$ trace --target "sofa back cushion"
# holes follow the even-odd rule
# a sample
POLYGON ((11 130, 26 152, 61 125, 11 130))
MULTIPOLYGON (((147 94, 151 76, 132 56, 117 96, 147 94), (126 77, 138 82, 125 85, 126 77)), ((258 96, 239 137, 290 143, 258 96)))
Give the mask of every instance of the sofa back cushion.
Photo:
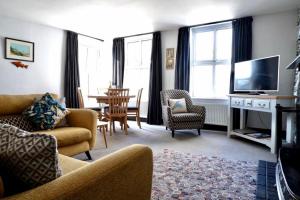
POLYGON ((22 115, 18 114, 19 115, 0 115, 0 123, 7 124, 14 126, 26 131, 31 132, 35 131, 36 129, 33 124, 22 115))
MULTIPOLYGON (((16 114, 20 114, 27 108, 33 104, 36 98, 39 98, 43 96, 43 94, 31 94, 27 95, 0 95, 0 115, 7 115, 16 114)), ((50 94, 55 98, 58 98, 58 95, 54 94, 50 94)))

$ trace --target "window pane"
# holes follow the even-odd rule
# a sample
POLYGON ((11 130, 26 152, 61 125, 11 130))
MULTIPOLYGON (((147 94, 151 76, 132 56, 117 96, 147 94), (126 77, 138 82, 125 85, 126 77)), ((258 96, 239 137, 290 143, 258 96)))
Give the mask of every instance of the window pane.
POLYGON ((145 40, 143 41, 142 42, 142 63, 143 67, 145 65, 150 65, 151 53, 152 47, 151 49, 152 45, 152 40, 145 40))
POLYGON ((195 57, 197 61, 202 60, 212 60, 213 58, 213 49, 214 43, 213 45, 214 36, 212 31, 208 32, 206 32, 196 33, 195 40, 195 46, 196 44, 195 51, 195 57))
POLYGON ((192 96, 197 97, 212 97, 213 95, 213 67, 210 65, 206 65, 208 66, 194 66, 191 71, 192 72, 190 77, 191 89, 192 96))
POLYGON ((136 42, 128 42, 127 45, 127 65, 130 66, 137 66, 141 64, 141 45, 140 41, 136 42))
POLYGON ((232 29, 225 29, 221 30, 218 30, 216 33, 216 59, 219 60, 231 59, 232 38, 232 29))
POLYGON ((230 74, 231 66, 229 65, 216 65, 215 72, 215 96, 218 97, 226 97, 226 96, 229 92, 230 78, 230 74))

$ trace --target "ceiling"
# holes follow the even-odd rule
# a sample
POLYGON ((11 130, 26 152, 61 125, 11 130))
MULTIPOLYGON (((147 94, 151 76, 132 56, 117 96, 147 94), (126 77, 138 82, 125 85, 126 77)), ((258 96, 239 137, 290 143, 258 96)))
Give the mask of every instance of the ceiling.
POLYGON ((69 30, 101 38, 109 38, 134 34, 150 32, 160 30, 166 30, 175 29, 181 26, 197 24, 240 17, 252 15, 256 15, 267 14, 296 9, 300 7, 300 0, 25 0, 0 0, 0 14, 6 16, 47 25, 69 30))

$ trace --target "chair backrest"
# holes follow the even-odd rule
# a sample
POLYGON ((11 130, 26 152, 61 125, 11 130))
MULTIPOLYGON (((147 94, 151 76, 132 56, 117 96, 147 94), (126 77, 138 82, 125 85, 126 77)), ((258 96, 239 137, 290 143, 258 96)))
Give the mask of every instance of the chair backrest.
POLYGON ((187 107, 187 109, 189 112, 192 105, 193 105, 192 100, 188 92, 184 90, 173 89, 171 90, 164 90, 160 92, 161 98, 161 102, 162 106, 164 106, 168 105, 168 100, 171 99, 178 99, 185 98, 187 107))
POLYGON ((79 86, 77 89, 77 94, 79 102, 79 108, 84 108, 84 102, 81 88, 79 86))
POLYGON ((109 89, 108 92, 108 96, 109 112, 108 112, 110 116, 115 117, 122 117, 127 116, 127 112, 129 97, 129 89, 109 89))
POLYGON ((138 90, 137 99, 136 106, 139 110, 140 109, 140 105, 141 99, 143 88, 141 88, 138 90))

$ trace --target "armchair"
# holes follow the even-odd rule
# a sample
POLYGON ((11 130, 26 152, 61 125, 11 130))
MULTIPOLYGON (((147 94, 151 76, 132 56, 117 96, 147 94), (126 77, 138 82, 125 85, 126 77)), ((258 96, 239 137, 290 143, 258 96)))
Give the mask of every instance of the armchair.
POLYGON ((184 90, 179 90, 173 89, 175 90, 164 90, 160 92, 161 98, 162 112, 163 122, 167 129, 169 128, 172 132, 172 136, 173 138, 175 134, 175 130, 184 129, 197 129, 198 131, 198 135, 200 135, 200 129, 203 128, 205 117, 206 112, 205 107, 197 105, 193 105, 192 100, 188 92, 184 90), (179 99, 184 97, 186 101, 187 111, 186 113, 172 113, 168 100, 171 99, 179 99))

